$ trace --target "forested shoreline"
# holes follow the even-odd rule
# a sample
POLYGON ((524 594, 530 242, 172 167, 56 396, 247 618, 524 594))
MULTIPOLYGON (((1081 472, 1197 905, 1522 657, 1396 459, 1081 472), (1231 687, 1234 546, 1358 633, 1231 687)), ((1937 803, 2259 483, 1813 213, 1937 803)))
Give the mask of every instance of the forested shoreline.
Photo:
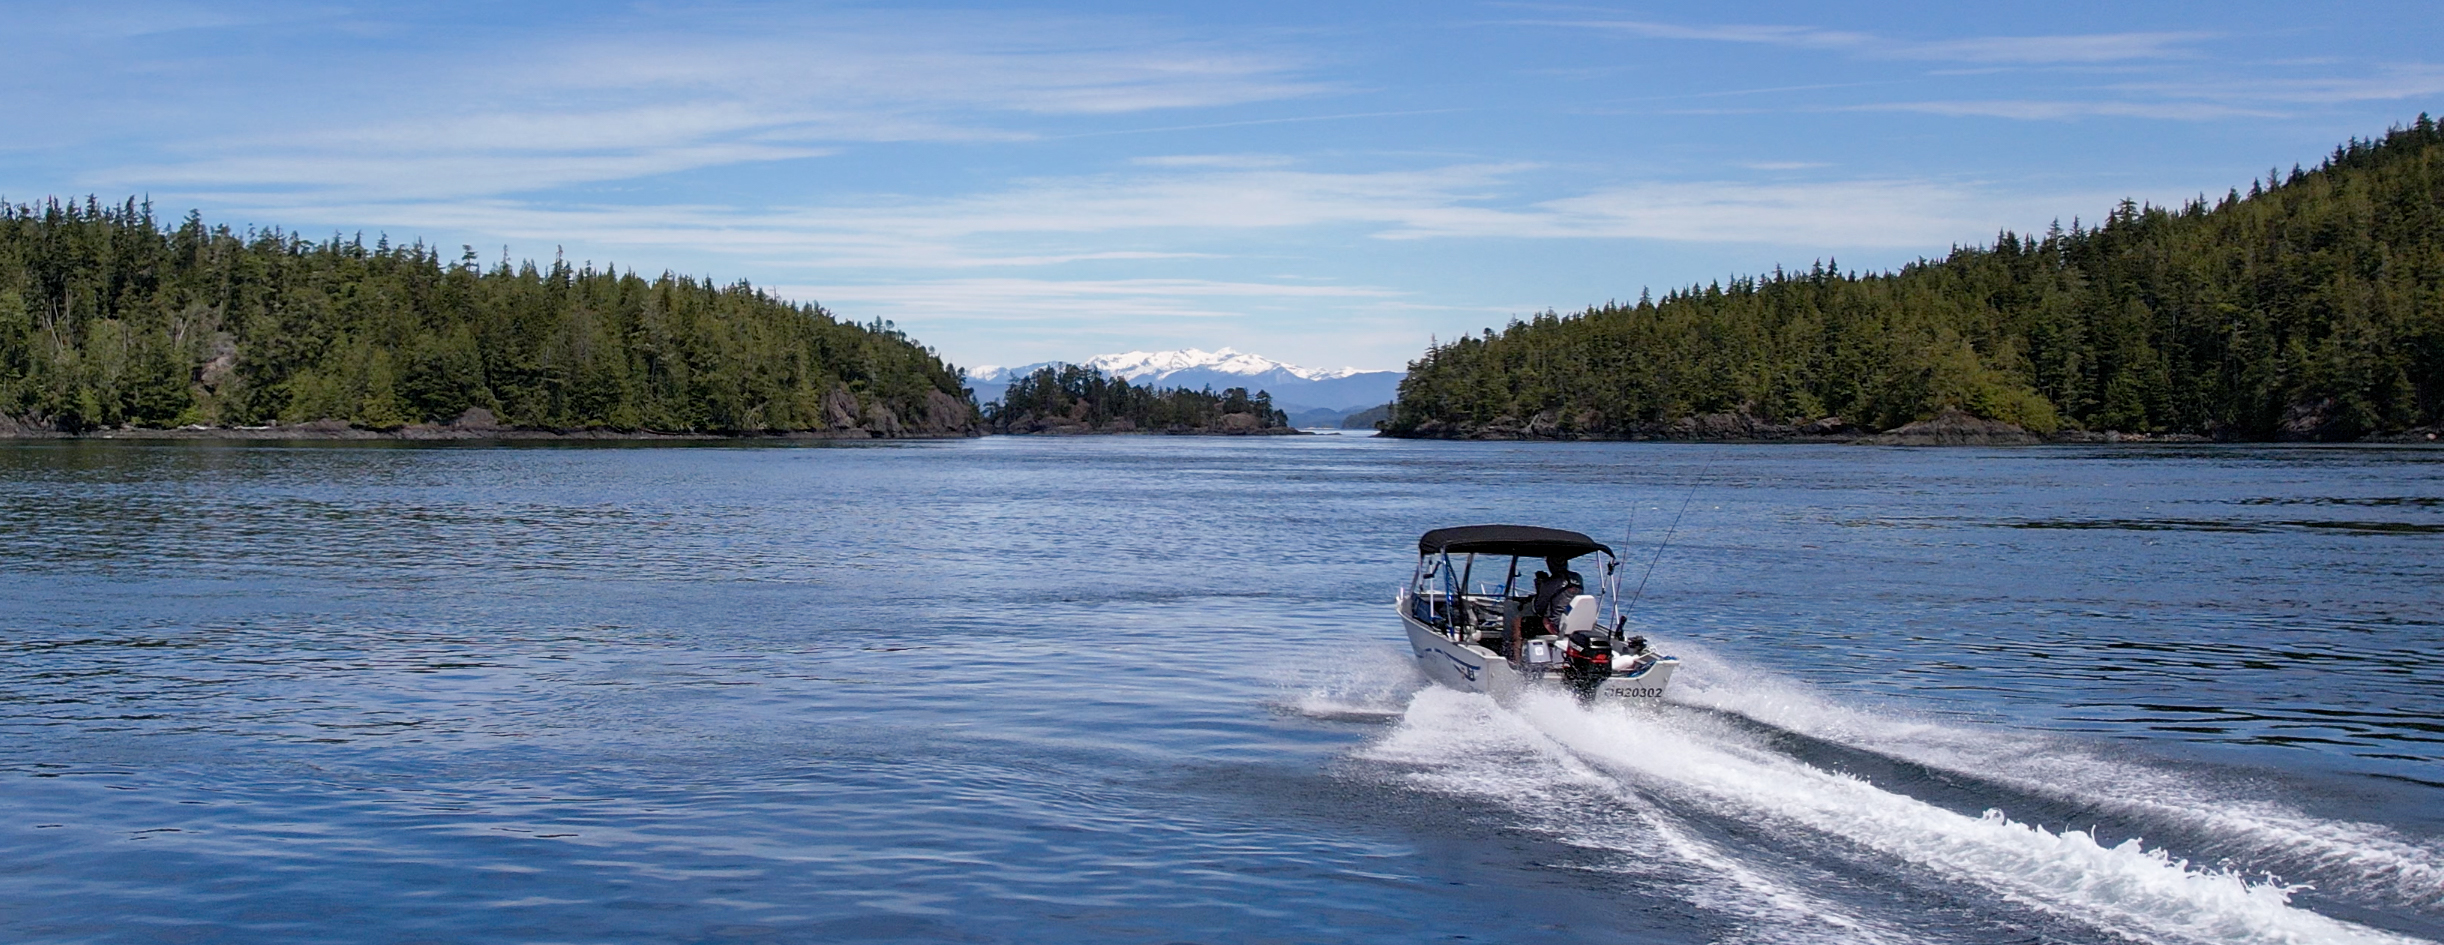
POLYGON ((2107 431, 2234 440, 2345 440, 2430 433, 2444 417, 2444 132, 2426 115, 2373 141, 2349 141, 2322 163, 2175 209, 2123 203, 2094 228, 2078 223, 2033 237, 2003 232, 1991 246, 1963 248, 1886 273, 1844 273, 1830 262, 1561 315, 1552 313, 1434 346, 1411 365, 1387 431, 1391 436, 1503 438, 1726 437, 1875 431, 1962 413, 2049 435, 2107 431))
MULTIPOLYGON (((1530 320, 1433 346, 1411 365, 1384 432, 1396 436, 1471 438, 1840 438, 1927 422, 1997 421, 2043 436, 2118 434, 2234 440, 2418 438, 2444 422, 2444 131, 2425 115, 2375 140, 2347 142, 2321 163, 2174 209, 2123 202, 2099 224, 2015 235, 1880 273, 1846 273, 1830 262, 1530 320)), ((276 427, 298 431, 633 432, 687 435, 953 436, 998 433, 1271 433, 1290 429, 1264 392, 1154 389, 1072 365, 1038 371, 980 410, 956 369, 887 323, 856 324, 746 285, 553 262, 481 265, 471 250, 452 259, 427 246, 206 225, 196 213, 169 227, 138 201, 0 205, 0 434, 276 427)))
POLYGON ((981 433, 980 419, 956 369, 888 324, 839 322, 819 306, 788 302, 742 282, 728 285, 667 273, 655 278, 566 262, 481 265, 471 249, 453 260, 424 245, 334 237, 316 243, 279 230, 237 232, 190 214, 176 226, 159 225, 148 203, 104 205, 91 200, 0 206, 0 431, 74 433, 135 428, 291 426, 383 431, 457 424, 457 429, 856 436, 955 436, 981 433))
POLYGON ((1137 433, 1242 435, 1296 433, 1285 412, 1274 406, 1268 393, 1234 387, 1221 392, 1136 385, 1092 367, 1065 364, 1045 367, 1012 382, 999 400, 984 405, 983 416, 990 432, 1005 434, 1110 434, 1137 433))

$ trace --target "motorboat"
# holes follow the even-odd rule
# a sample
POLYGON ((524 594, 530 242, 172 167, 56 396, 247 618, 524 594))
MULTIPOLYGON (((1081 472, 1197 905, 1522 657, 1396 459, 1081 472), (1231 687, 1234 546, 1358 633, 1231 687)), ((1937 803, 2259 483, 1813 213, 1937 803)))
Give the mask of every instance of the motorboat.
POLYGON ((1397 596, 1397 609, 1422 670, 1437 683, 1453 688, 1505 698, 1534 687, 1552 685, 1589 699, 1661 700, 1680 660, 1651 651, 1644 637, 1627 634, 1627 616, 1618 599, 1619 561, 1610 547, 1576 531, 1531 526, 1494 524, 1443 528, 1427 532, 1418 541, 1419 560, 1411 581, 1397 596), (1570 562, 1595 554, 1599 578, 1591 589, 1570 562))

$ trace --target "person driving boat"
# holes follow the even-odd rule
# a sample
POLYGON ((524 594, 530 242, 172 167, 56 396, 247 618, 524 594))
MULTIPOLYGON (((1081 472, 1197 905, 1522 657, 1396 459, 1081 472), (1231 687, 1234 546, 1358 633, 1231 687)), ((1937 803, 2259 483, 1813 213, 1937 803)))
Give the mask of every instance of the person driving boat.
POLYGON ((1543 621, 1537 625, 1537 634, 1557 634, 1562 610, 1566 609, 1567 602, 1584 592, 1583 578, 1569 567, 1569 558, 1553 556, 1546 559, 1548 570, 1537 572, 1529 614, 1543 621))

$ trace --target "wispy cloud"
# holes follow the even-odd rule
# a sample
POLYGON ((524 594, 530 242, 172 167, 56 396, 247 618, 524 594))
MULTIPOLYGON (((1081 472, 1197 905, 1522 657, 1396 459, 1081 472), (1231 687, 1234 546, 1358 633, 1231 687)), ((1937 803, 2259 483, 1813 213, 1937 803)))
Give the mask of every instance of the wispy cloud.
POLYGON ((79 184, 102 189, 163 187, 397 198, 479 198, 749 163, 822 157, 842 146, 881 142, 1004 143, 1040 137, 1046 120, 1240 105, 1317 94, 1328 86, 1300 77, 1301 63, 1289 55, 1131 29, 978 15, 947 26, 908 18, 784 18, 747 30, 533 37, 513 55, 460 55, 423 82, 433 94, 373 110, 340 94, 319 109, 286 102, 290 110, 253 117, 238 127, 179 141, 152 159, 88 170, 79 184))
POLYGON ((1111 24, 1084 25, 972 16, 957 26, 903 21, 804 22, 749 36, 730 34, 601 39, 573 43, 507 74, 554 90, 608 92, 622 97, 676 94, 768 103, 834 103, 886 109, 923 108, 1050 114, 1105 114, 1247 103, 1310 94, 1323 86, 1290 77, 1295 64, 1280 56, 1156 33, 1114 37, 1111 24))
POLYGON ((674 243, 801 268, 971 268, 1130 258, 1203 250, 1195 247, 1250 232, 1341 226, 1367 231, 1422 226, 1450 208, 1493 197, 1530 164, 1458 165, 1410 170, 1332 173, 1273 166, 1273 162, 1191 162, 1146 165, 1135 171, 1025 180, 1002 189, 962 195, 777 207, 729 207, 706 204, 627 206, 505 199, 422 199, 333 203, 313 197, 259 196, 253 202, 281 215, 379 221, 426 231, 495 233, 518 239, 553 240, 556 234, 585 233, 597 246, 666 246, 674 243))
POLYGON ((1991 228, 1992 196, 1969 186, 1922 180, 1834 180, 1800 184, 1723 181, 1692 181, 1619 186, 1513 209, 1447 206, 1420 213, 1405 225, 1379 234, 1394 239, 1475 237, 1648 239, 1681 242, 1733 242, 1809 247, 1935 247, 1991 228))
POLYGON ((1156 167, 1269 168, 1286 166, 1295 163, 1293 159, 1280 155, 1240 154, 1212 154, 1208 155, 1169 155, 1132 158, 1131 163, 1143 166, 1156 167))
POLYGON ((2373 66, 2369 75, 2297 77, 2224 77, 2216 79, 2126 83, 2113 87, 2117 90, 2196 100, 2226 102, 2269 102, 2304 105, 2327 105, 2358 102, 2395 101, 2444 95, 2444 65, 2421 63, 2392 63, 2373 66))
POLYGON ((2139 32, 2021 36, 1994 36, 1936 40, 1905 40, 1866 32, 1787 25, 1690 25, 1619 19, 1543 21, 1547 24, 1606 30, 1645 38, 1753 44, 1842 52, 1874 58, 2001 64, 2087 64, 2195 56, 2188 46, 2214 35, 2196 32, 2139 32))
POLYGON ((1199 304, 1208 299, 1333 300, 1398 298, 1406 293, 1388 288, 1191 279, 1066 280, 995 278, 926 281, 892 284, 813 284, 781 287, 828 299, 889 304, 897 310, 970 320, 1032 320, 1046 316, 1124 314, 1170 318, 1231 318, 1243 314, 1240 310, 1199 304))
POLYGON ((1694 25, 1626 19, 1586 19, 1544 22, 1650 39, 1743 44, 1826 51, 1856 60, 1960 64, 1934 73, 1949 79, 2029 71, 2029 67, 2057 67, 2054 72, 2082 77, 2077 87, 2053 86, 2034 95, 1962 96, 1800 107, 1816 110, 1907 113, 2045 121, 2103 117, 2187 121, 2297 117, 2298 106, 2416 99, 2444 94, 2444 66, 2420 62, 2359 64, 2322 58, 2246 63, 2217 63, 2201 49, 2202 44, 2232 37, 2207 31, 2145 31, 2044 35, 1909 39, 1868 32, 1799 25, 1694 25), (2267 69, 2324 68, 2358 73, 2316 76, 2264 75, 2267 69), (2135 81, 2099 81, 2111 73, 2179 76, 2135 81))
POLYGON ((1872 49, 1873 54, 1903 59, 2005 64, 2085 64, 2187 58, 2198 55, 2190 46, 2216 36, 2201 32, 2132 32, 2124 33, 1988 37, 1916 42, 1889 42, 1872 49))
MULTIPOLYGON (((1067 357, 1118 347, 1167 347, 1247 342, 1251 322, 1271 314, 1301 318, 1320 330, 1319 314, 1330 313, 1332 322, 1369 321, 1378 332, 1405 320, 1369 317, 1384 310, 1417 308, 1404 291, 1378 286, 1341 286, 1230 280, 1182 279, 1058 280, 1050 279, 982 278, 881 283, 813 282, 770 287, 788 297, 818 300, 837 309, 933 326, 952 338, 970 332, 1024 331, 1025 344, 1000 347, 994 356, 1007 362, 1067 357)), ((1384 365, 1396 364, 1416 343, 1404 337, 1402 345, 1360 353, 1341 346, 1330 356, 1340 359, 1357 358, 1384 365)))
MULTIPOLYGON (((765 271, 849 270, 927 272, 1226 257, 1250 253, 1258 234, 1328 234, 1393 241, 1639 239, 1686 243, 1750 243, 1824 250, 1845 247, 1933 248, 2043 216, 1995 216, 2011 200, 1975 184, 1921 179, 1691 180, 1615 185, 1548 200, 1525 198, 1537 166, 1468 164, 1385 172, 1329 172, 1279 167, 1187 162, 1146 166, 1132 172, 1033 180, 1001 191, 883 203, 783 207, 538 205, 509 200, 412 202, 304 207, 306 216, 383 221, 420 231, 481 232, 537 242, 576 232, 601 248, 686 246, 749 260, 765 271)), ((943 286, 1022 286, 1024 281, 958 279, 943 286)), ((1161 283, 1123 280, 1108 285, 1144 289, 1161 283)), ((2085 205, 2052 200, 2053 212, 2085 205)))
POLYGON ((2056 121, 2092 117, 2140 118, 2185 121, 2204 121, 2243 117, 2284 117, 2285 111, 2239 107, 2200 102, 2151 102, 2052 100, 1956 100, 1876 103, 1844 107, 1845 111, 1872 112, 1907 112, 1960 117, 1987 117, 2039 121, 2056 121))
POLYGON ((1950 116, 1970 116, 2049 121, 2096 117, 2120 117, 2188 121, 2292 117, 2308 106, 2411 100, 2444 95, 2444 66, 2413 63, 2376 66, 2372 75, 2307 77, 2257 77, 2227 76, 2216 79, 2116 83, 2097 90, 2115 97, 2090 99, 1975 99, 1886 102, 1849 106, 1841 110, 1911 112, 1950 116))

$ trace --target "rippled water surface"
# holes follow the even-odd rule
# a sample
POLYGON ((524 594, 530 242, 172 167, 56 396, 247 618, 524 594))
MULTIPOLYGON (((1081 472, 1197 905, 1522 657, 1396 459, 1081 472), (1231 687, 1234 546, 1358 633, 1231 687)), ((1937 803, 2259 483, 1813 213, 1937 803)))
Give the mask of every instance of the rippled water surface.
POLYGON ((2048 448, 2004 450, 1409 443, 1325 436, 1247 441, 1153 438, 1021 439, 860 446, 528 447, 0 443, 0 939, 15 942, 2321 942, 2444 941, 2444 454, 2428 448, 2048 448), (1509 706, 1420 684, 1388 605, 1424 529, 1491 520, 1581 528, 1655 567, 1636 620, 1684 664, 1668 706, 1631 708, 1531 697, 1509 706))

